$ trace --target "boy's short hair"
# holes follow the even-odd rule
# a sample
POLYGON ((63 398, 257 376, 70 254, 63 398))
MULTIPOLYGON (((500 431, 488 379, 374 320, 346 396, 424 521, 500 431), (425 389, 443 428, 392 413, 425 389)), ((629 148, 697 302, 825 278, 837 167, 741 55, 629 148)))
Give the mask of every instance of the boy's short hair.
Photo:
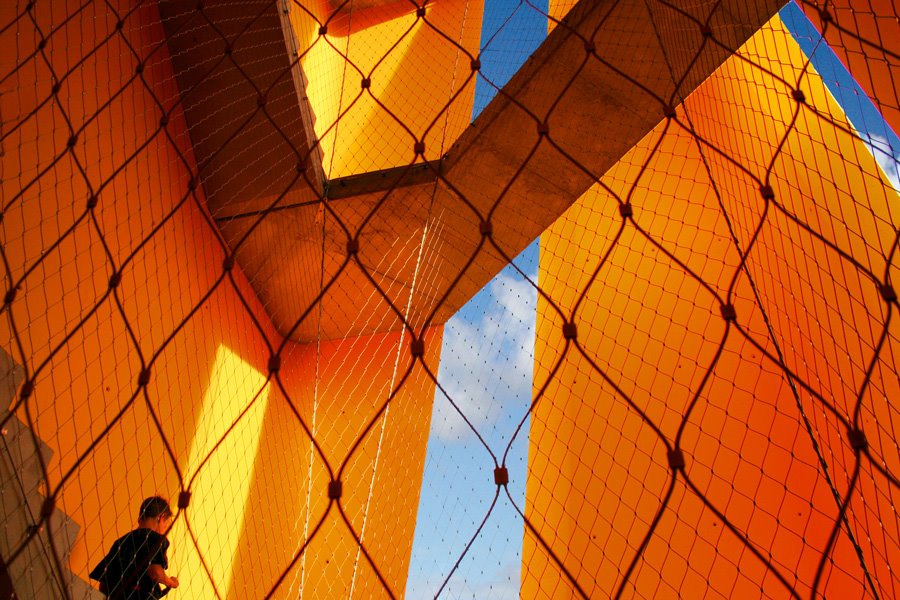
POLYGON ((172 512, 167 500, 159 496, 153 496, 147 498, 141 503, 139 513, 139 520, 151 519, 166 516, 172 516, 172 512))

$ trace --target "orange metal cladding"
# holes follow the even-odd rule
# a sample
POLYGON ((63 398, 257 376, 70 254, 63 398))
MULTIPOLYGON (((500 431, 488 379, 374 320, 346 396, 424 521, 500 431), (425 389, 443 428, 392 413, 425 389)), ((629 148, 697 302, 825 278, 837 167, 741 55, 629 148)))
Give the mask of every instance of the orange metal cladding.
MULTIPOLYGON (((45 52, 26 62, 41 38, 23 23, 21 35, 2 35, 2 56, 19 57, 23 64, 8 84, 15 92, 0 95, 7 145, 17 151, 4 153, 2 240, 9 281, 21 283, 9 317, 0 319, 4 349, 36 379, 28 408, 37 434, 54 452, 48 466, 49 486, 60 508, 82 527, 68 566, 83 579, 117 536, 133 527, 139 499, 159 492, 173 499, 192 480, 201 462, 196 449, 223 452, 216 439, 197 440, 198 430, 222 436, 223 424, 199 427, 209 406, 233 416, 250 403, 245 375, 230 368, 216 368, 217 356, 225 356, 259 381, 269 374, 269 354, 281 341, 238 267, 205 301, 204 296, 223 274, 224 249, 205 213, 202 185, 190 197, 189 182, 196 171, 184 119, 174 106, 179 98, 154 2, 130 13, 121 30, 141 57, 154 52, 135 80, 136 58, 116 37, 116 18, 105 3, 68 2, 67 15, 82 10, 49 38, 45 52), (45 55, 58 76, 72 69, 55 96, 28 119, 28 113, 54 94, 45 55), (122 271, 116 293, 125 317, 107 294, 113 269, 122 271), (146 400, 137 381, 143 362, 152 362, 146 400), (90 446, 132 398, 133 404, 94 448, 90 446), (148 405, 156 412, 175 461, 155 429, 148 405), (84 125, 70 152, 66 150, 71 133, 62 111, 77 130, 84 125), (166 134, 160 130, 161 111, 154 97, 169 111, 166 134), (92 191, 97 196, 95 227, 87 207, 92 191), (79 65, 84 54, 111 34, 113 38, 79 65), (36 185, 27 183, 48 168, 36 185), (211 388, 219 398, 204 400, 211 388), (174 215, 154 232, 170 212, 174 215)), ((203 483, 235 472, 203 473, 195 480, 191 507, 177 515, 176 528, 188 521, 198 538, 199 550, 183 541, 170 552, 170 574, 180 576, 183 597, 207 597, 213 583, 225 598, 257 597, 275 583, 326 508, 328 478, 284 393, 312 427, 329 463, 337 470, 349 453, 351 445, 411 363, 408 338, 387 334, 314 346, 288 344, 281 354, 282 387, 271 381, 261 391, 266 403, 258 428, 261 438, 250 443, 240 472, 252 475, 243 507, 232 497, 224 513, 213 510, 204 489, 232 489, 203 483), (212 573, 230 569, 224 580, 210 581, 199 560, 219 556, 231 563, 210 565, 212 573)), ((404 589, 435 386, 418 365, 387 413, 346 463, 342 506, 395 593, 404 589)), ((354 586, 364 597, 379 584, 333 507, 302 563, 308 597, 327 597, 325 590, 354 586)), ((428 331, 425 358, 435 373, 442 329, 428 331)), ((45 34, 56 24, 38 3, 32 13, 45 34)), ((13 22, 12 5, 3 5, 2 22, 13 22)), ((287 596, 289 577, 279 593, 287 596)))
MULTIPOLYGON (((158 98, 171 99, 177 95, 164 46, 143 67, 144 84, 129 84, 138 61, 119 45, 105 44, 79 66, 83 54, 115 29, 116 18, 103 3, 91 3, 49 39, 44 54, 24 63, 10 84, 16 93, 0 94, 9 147, 18 151, 4 153, 2 192, 5 207, 2 230, 7 282, 23 282, 10 308, 18 336, 14 339, 9 316, 0 319, 4 349, 18 362, 28 364, 36 383, 28 405, 35 431, 54 452, 48 464, 49 485, 60 509, 81 526, 69 567, 83 578, 117 535, 134 527, 139 499, 157 492, 175 497, 181 485, 162 440, 155 432, 144 396, 137 393, 142 359, 146 364, 221 274, 224 251, 191 197, 146 245, 140 246, 149 231, 187 196, 190 174, 177 153, 193 161, 181 112, 170 113, 168 127, 173 142, 157 131, 161 114, 149 90, 158 98), (25 115, 51 96, 52 77, 44 55, 58 76, 74 69, 61 83, 58 95, 28 120, 25 115), (122 270, 117 291, 128 325, 107 291, 115 267, 122 270), (134 404, 94 449, 89 446, 132 398, 134 404), (80 133, 70 151, 65 151, 70 134, 63 113, 80 133), (96 194, 95 227, 87 207, 91 192, 96 194), (149 139, 147 146, 116 174, 132 153, 149 139), (29 188, 27 183, 45 168, 50 170, 29 188), (26 276, 26 269, 43 257, 39 267, 26 276), (125 91, 103 107, 122 87, 125 91), (85 461, 70 473, 80 456, 85 461), (71 475, 58 490, 62 476, 71 475)), ((152 363, 147 393, 177 459, 186 458, 218 347, 242 348, 243 360, 265 373, 267 350, 231 286, 225 285, 211 297, 152 363)), ((123 28, 134 46, 145 51, 163 39, 154 3, 134 12, 123 28)), ((22 35, 1 38, 20 46, 0 48, 3 57, 26 57, 40 40, 24 25, 22 35)), ((32 13, 45 34, 53 28, 48 13, 37 7, 32 13)), ((252 300, 249 285, 236 273, 237 287, 252 300)), ((3 23, 12 22, 14 4, 4 4, 3 23)), ((65 8, 72 13, 82 3, 71 1, 65 8)), ((251 301, 251 311, 263 312, 251 301)))
POLYGON ((807 15, 824 34, 825 39, 880 111, 895 133, 900 131, 900 56, 900 21, 898 17, 896 3, 892 0, 831 0, 826 4, 828 17, 832 20, 826 25, 819 10, 810 4, 800 3, 807 15))
MULTIPOLYGON (((738 269, 739 257, 723 214, 723 206, 741 246, 746 248, 757 225, 766 220, 746 263, 789 369, 823 396, 818 400, 801 387, 798 395, 839 492, 845 494, 855 459, 844 428, 822 402, 849 420, 883 322, 884 306, 874 282, 762 199, 759 185, 798 106, 801 113, 773 165, 770 181, 777 202, 880 277, 898 225, 896 196, 863 143, 845 131, 846 119, 809 66, 801 84, 808 103, 834 119, 835 125, 797 104, 786 81, 796 83, 807 60, 776 17, 740 51, 763 68, 731 58, 678 109, 678 120, 686 124, 686 114, 709 146, 701 146, 683 127, 663 122, 601 180, 634 208, 634 223, 622 220, 615 197, 596 185, 541 237, 539 282, 551 301, 539 297, 534 392, 540 395, 531 422, 526 517, 590 598, 613 595, 672 485, 671 498, 624 591, 624 597, 786 597, 789 591, 679 476, 673 486, 664 443, 624 400, 626 394, 672 443, 697 390, 702 390, 681 437, 688 478, 805 598, 839 511, 802 421, 795 396, 776 363, 727 326, 719 308, 738 269), (577 324, 577 346, 566 347, 562 318, 549 301, 577 324), (701 285, 647 239, 659 242, 710 286, 701 285), (641 168, 660 137, 660 146, 641 175, 641 168)), ((900 560, 894 490, 864 463, 848 517, 880 596, 892 596, 898 583, 889 565, 900 560)), ((895 473, 898 468, 894 438, 877 424, 890 422, 888 399, 898 397, 895 338, 890 338, 862 399, 861 427, 867 434, 872 454, 895 473)), ((523 598, 564 597, 574 588, 535 536, 526 531, 522 572, 523 598)), ((827 561, 819 591, 832 598, 859 597, 866 583, 856 554, 844 531, 827 561)), ((776 352, 745 272, 739 272, 732 296, 738 322, 774 357, 776 352)))
POLYGON ((322 3, 315 19, 307 12, 292 9, 291 18, 302 58, 301 62, 309 82, 307 93, 314 113, 316 134, 322 145, 325 175, 332 178, 410 164, 416 159, 414 143, 424 139, 426 160, 438 159, 470 123, 475 84, 470 58, 478 55, 482 9, 482 1, 451 0, 429 4, 423 18, 418 18, 414 9, 398 16, 398 6, 412 8, 412 3, 399 2, 365 10, 362 15, 338 13, 329 21, 329 7, 322 3), (328 34, 319 36, 319 24, 327 21, 328 34), (362 78, 370 79, 371 87, 363 90, 362 78))
MULTIPOLYGON (((421 366, 412 362, 408 335, 386 334, 363 338, 326 342, 316 351, 315 345, 303 346, 282 375, 333 472, 342 483, 340 508, 363 542, 380 575, 395 594, 402 594, 405 588, 429 428, 434 385, 421 366), (394 390, 400 390, 366 436, 360 437, 394 390)), ((350 597, 383 597, 385 588, 355 542, 337 507, 328 500, 329 471, 298 426, 281 423, 283 441, 302 439, 303 455, 313 461, 308 478, 305 471, 294 491, 295 509, 282 516, 265 513, 266 498, 261 498, 261 514, 248 516, 258 527, 259 544, 285 528, 313 531, 321 521, 322 525, 276 597, 295 597, 299 588, 309 598, 350 597)), ((425 360, 434 374, 437 370, 442 328, 427 332, 425 360)), ((278 567, 283 568, 296 548, 280 548, 278 567)), ((275 461, 282 445, 271 442, 271 459, 275 461)))

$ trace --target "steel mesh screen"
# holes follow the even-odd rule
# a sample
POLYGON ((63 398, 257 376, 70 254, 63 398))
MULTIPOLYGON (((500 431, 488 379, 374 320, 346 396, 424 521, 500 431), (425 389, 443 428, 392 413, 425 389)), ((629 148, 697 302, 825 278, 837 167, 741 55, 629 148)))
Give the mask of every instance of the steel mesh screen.
POLYGON ((900 537, 897 515, 897 296, 900 19, 891 2, 649 1, 511 2, 492 0, 203 1, 9 1, 0 8, 0 218, 3 494, 0 593, 23 598, 97 598, 87 575, 117 537, 134 527, 139 500, 160 493, 173 504, 168 571, 181 581, 172 598, 896 597, 900 537))

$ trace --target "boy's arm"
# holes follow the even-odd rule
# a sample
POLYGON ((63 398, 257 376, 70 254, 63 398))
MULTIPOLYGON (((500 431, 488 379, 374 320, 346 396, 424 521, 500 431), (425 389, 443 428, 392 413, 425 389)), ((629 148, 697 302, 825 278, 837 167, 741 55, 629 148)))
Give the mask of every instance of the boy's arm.
POLYGON ((162 566, 158 564, 151 564, 147 571, 148 576, 155 582, 170 588, 177 588, 179 585, 177 578, 167 576, 162 566))

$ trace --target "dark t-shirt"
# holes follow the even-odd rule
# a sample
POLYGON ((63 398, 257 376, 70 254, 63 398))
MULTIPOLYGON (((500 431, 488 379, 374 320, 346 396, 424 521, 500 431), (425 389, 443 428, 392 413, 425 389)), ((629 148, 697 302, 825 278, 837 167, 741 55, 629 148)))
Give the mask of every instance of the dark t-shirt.
POLYGON ((107 597, 117 600, 150 600, 162 597, 161 587, 151 579, 147 573, 149 566, 153 564, 159 565, 164 569, 168 568, 166 553, 169 544, 164 536, 149 529, 140 528, 132 531, 115 541, 108 554, 90 573, 90 577, 105 584, 107 597))

